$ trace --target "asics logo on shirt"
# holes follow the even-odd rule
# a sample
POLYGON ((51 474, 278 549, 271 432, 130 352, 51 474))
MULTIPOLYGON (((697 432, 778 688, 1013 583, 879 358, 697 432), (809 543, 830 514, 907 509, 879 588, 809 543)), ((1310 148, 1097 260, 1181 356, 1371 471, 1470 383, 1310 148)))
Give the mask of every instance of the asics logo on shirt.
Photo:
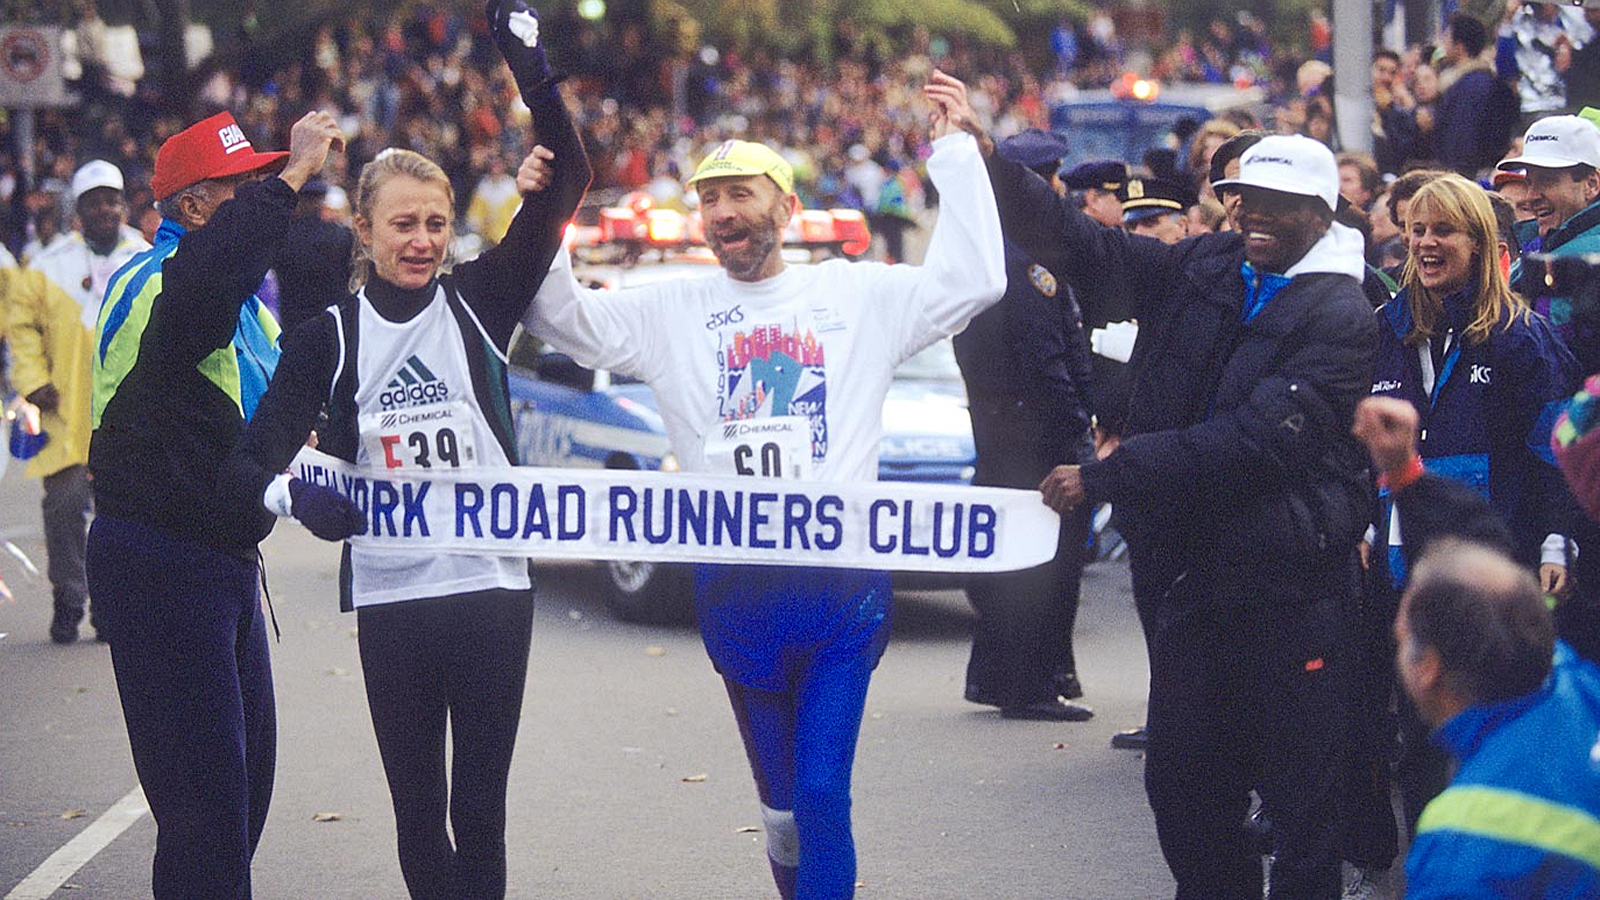
POLYGON ((1491 384, 1492 366, 1476 364, 1471 366, 1469 374, 1469 383, 1474 384, 1491 384))
POLYGON ((713 312, 708 318, 705 326, 707 330, 715 330, 726 325, 743 323, 745 317, 741 307, 737 305, 728 310, 713 312))
POLYGON ((443 401, 449 398, 449 386, 430 371, 416 355, 411 355, 395 376, 386 386, 379 398, 381 408, 387 410, 398 407, 443 401))

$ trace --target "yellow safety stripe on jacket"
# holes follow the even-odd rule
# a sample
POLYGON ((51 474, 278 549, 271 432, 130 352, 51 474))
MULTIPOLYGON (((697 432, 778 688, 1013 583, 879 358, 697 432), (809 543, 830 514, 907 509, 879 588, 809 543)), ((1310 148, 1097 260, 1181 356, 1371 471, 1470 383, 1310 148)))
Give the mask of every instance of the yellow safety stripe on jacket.
POLYGON ((1574 858, 1600 870, 1600 820, 1584 810, 1516 791, 1477 785, 1450 787, 1425 807, 1417 828, 1418 836, 1435 831, 1452 831, 1522 845, 1574 858))

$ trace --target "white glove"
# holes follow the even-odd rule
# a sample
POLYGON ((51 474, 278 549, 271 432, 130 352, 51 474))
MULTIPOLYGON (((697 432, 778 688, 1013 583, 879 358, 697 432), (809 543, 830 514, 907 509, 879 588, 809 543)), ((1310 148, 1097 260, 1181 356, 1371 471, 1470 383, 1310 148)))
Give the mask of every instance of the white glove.
POLYGON ((1129 363, 1138 331, 1138 325, 1136 321, 1111 322, 1103 328, 1092 329, 1090 336, 1090 344, 1093 352, 1104 357, 1123 363, 1129 363))

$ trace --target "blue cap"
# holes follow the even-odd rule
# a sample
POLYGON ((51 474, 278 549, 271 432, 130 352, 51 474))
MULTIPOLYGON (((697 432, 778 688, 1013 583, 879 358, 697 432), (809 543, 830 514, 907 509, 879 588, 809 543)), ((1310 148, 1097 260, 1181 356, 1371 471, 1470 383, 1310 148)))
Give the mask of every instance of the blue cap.
POLYGON ((1036 129, 1027 129, 1002 140, 995 148, 1003 158, 1031 169, 1055 169, 1067 152, 1068 144, 1065 138, 1053 132, 1036 129))
POLYGON ((1079 164, 1061 174, 1063 182, 1068 189, 1082 190, 1095 189, 1111 192, 1118 191, 1128 179, 1128 171, 1125 163, 1115 160, 1096 160, 1079 164))

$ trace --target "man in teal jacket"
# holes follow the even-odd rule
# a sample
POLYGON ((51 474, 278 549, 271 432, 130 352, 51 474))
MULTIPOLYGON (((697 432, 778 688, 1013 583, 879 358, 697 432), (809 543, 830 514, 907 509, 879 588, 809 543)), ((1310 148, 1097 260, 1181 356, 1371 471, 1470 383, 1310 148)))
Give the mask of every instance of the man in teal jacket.
POLYGON ((1455 756, 1460 766, 1451 784, 1423 811, 1407 861, 1407 900, 1444 900, 1448 898, 1568 898, 1600 896, 1600 671, 1555 640, 1552 618, 1536 581, 1510 559, 1486 546, 1445 539, 1432 544, 1417 567, 1395 623, 1398 665, 1405 688, 1434 729, 1432 739, 1455 756))
MULTIPOLYGON (((1548 116, 1533 123, 1525 135, 1522 155, 1499 162, 1499 169, 1525 171, 1530 195, 1528 201, 1537 218, 1518 223, 1518 240, 1526 252, 1541 252, 1561 257, 1600 252, 1600 127, 1580 116, 1548 116)), ((1547 316, 1563 339, 1573 344, 1571 297, 1550 297, 1544 285, 1523 277, 1522 259, 1518 259, 1511 272, 1511 288, 1533 300, 1535 309, 1547 316)))

